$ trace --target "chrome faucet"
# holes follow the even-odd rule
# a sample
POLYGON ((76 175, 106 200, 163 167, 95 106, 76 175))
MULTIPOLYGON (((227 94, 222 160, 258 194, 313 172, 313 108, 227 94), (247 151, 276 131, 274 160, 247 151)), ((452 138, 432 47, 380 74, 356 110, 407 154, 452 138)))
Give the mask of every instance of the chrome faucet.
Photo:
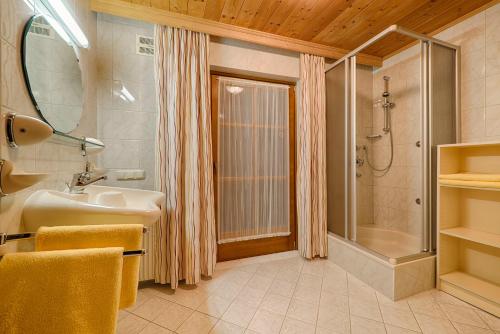
POLYGON ((107 175, 101 175, 96 177, 94 176, 89 162, 87 162, 86 165, 85 172, 79 173, 74 174, 72 180, 70 184, 66 184, 70 193, 83 193, 85 187, 98 181, 107 179, 107 175))

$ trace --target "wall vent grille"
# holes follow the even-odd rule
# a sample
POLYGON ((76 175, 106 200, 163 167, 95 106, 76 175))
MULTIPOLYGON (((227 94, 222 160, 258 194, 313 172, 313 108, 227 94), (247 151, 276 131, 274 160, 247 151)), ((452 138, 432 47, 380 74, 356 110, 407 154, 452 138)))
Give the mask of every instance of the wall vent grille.
POLYGON ((136 35, 136 53, 140 55, 153 56, 154 54, 154 39, 151 37, 144 36, 140 35, 136 35))

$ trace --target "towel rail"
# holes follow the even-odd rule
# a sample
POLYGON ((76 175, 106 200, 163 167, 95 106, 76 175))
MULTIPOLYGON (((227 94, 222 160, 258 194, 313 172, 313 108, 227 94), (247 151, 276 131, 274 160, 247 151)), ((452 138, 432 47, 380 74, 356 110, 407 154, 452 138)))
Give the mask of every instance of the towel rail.
MULTIPOLYGON (((0 246, 10 241, 22 240, 27 239, 33 238, 37 235, 33 232, 26 232, 28 233, 8 234, 4 233, 0 233, 0 246)), ((124 251, 123 254, 124 257, 133 256, 142 256, 146 254, 146 250, 144 249, 141 249, 137 250, 132 250, 124 251)), ((143 233, 147 233, 147 229, 145 226, 143 229, 143 233)))

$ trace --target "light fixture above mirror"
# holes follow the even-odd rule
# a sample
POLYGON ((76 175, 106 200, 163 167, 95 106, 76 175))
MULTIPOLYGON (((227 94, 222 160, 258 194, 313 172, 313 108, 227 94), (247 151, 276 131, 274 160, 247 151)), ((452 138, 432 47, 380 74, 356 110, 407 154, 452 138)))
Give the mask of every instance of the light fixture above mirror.
MULTIPOLYGON (((69 11, 64 4, 63 0, 42 0, 42 2, 48 10, 53 17, 65 28, 65 32, 69 35, 76 46, 83 48, 89 48, 89 42, 85 34, 69 11)), ((61 36, 63 39, 65 38, 61 36)))

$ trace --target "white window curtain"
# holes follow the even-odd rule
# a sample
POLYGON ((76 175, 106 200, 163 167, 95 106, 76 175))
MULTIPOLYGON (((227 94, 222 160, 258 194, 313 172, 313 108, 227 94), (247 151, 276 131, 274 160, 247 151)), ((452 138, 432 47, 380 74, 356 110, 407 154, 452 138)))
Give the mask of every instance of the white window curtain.
POLYGON ((217 194, 218 211, 218 242, 223 243, 277 236, 284 236, 290 234, 289 143, 289 86, 248 80, 219 77, 218 138, 217 194))

